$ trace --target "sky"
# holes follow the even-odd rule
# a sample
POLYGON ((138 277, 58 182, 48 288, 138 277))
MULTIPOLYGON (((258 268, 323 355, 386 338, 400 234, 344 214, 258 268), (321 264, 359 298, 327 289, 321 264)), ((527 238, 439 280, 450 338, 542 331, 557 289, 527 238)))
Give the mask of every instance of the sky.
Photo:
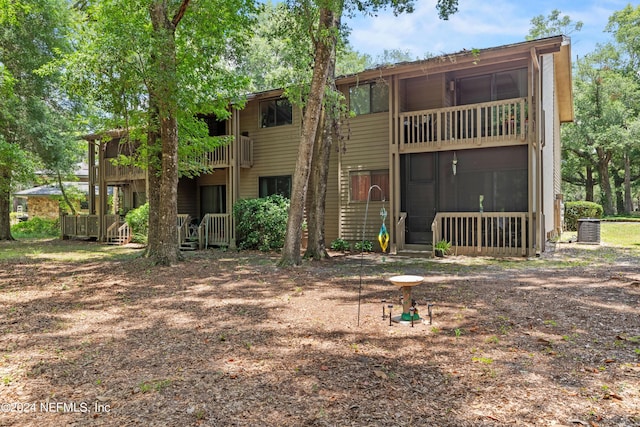
POLYGON ((609 18, 615 11, 621 10, 629 4, 636 8, 638 2, 618 0, 532 0, 526 1, 510 0, 459 0, 459 11, 447 21, 439 20, 435 6, 437 0, 415 0, 415 13, 395 16, 390 10, 379 12, 377 17, 366 17, 360 16, 344 21, 352 29, 348 40, 356 51, 371 55, 374 60, 386 49, 408 50, 414 60, 423 58, 428 54, 436 55, 455 53, 464 50, 479 49, 500 46, 524 41, 531 27, 531 19, 535 16, 542 15, 547 17, 552 10, 557 9, 561 11, 561 16, 568 15, 572 21, 583 21, 582 30, 571 34, 572 57, 582 56, 593 51, 598 43, 604 43, 612 40, 611 34, 604 31, 609 18))

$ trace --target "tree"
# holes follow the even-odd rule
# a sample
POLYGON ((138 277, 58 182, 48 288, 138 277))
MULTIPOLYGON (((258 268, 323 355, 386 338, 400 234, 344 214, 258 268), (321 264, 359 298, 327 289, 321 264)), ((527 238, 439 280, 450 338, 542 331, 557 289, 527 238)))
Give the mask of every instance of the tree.
POLYGON ((568 124, 566 132, 563 132, 563 144, 568 150, 564 151, 575 155, 580 159, 578 163, 583 165, 588 172, 590 167, 597 172, 602 204, 606 215, 615 214, 613 192, 611 184, 612 168, 614 177, 619 169, 625 169, 623 164, 631 148, 638 143, 634 141, 632 131, 637 121, 637 109, 640 92, 638 85, 631 79, 617 72, 611 65, 617 56, 611 46, 600 46, 597 51, 577 61, 575 75, 575 120, 573 124, 568 124), (614 163, 617 159, 619 167, 614 163), (616 156, 616 152, 623 155, 616 156))
POLYGON ((69 140, 65 118, 68 107, 55 87, 59 74, 54 72, 45 73, 44 69, 59 56, 70 49, 67 36, 69 26, 73 18, 64 0, 0 0, 0 88, 0 240, 12 240, 10 229, 10 194, 15 183, 28 181, 35 168, 45 166, 57 168, 64 172, 64 162, 52 163, 61 159, 61 154, 69 140))
POLYGON ((542 15, 538 15, 531 19, 531 27, 528 34, 525 38, 527 40, 531 40, 558 35, 569 35, 582 29, 583 23, 582 21, 575 22, 567 15, 560 17, 561 11, 554 8, 546 18, 542 15))
POLYGON ((177 207, 177 183, 180 175, 194 176, 207 170, 192 166, 188 161, 194 154, 212 150, 226 141, 209 136, 206 124, 200 119, 200 115, 214 114, 219 120, 229 117, 229 105, 242 106, 242 99, 237 95, 247 87, 247 80, 230 67, 245 41, 253 8, 251 0, 204 0, 200 2, 156 0, 106 0, 86 7, 87 19, 77 38, 81 47, 76 55, 68 58, 69 84, 79 92, 93 100, 103 120, 95 120, 104 129, 121 127, 130 130, 127 138, 138 146, 137 157, 129 160, 148 168, 150 216, 147 254, 156 264, 171 265, 180 259, 176 229, 177 207))
MULTIPOLYGON (((284 266, 301 264, 300 248, 301 230, 307 193, 307 187, 311 167, 312 155, 320 118, 333 52, 338 41, 340 23, 343 12, 352 13, 358 12, 373 13, 383 7, 392 6, 395 14, 413 11, 413 0, 403 0, 388 2, 384 0, 372 0, 365 2, 345 2, 341 0, 300 0, 294 3, 296 14, 303 22, 308 23, 305 27, 310 29, 309 34, 313 48, 313 56, 312 77, 307 98, 305 100, 301 134, 298 154, 292 185, 291 203, 284 246, 279 264, 284 266)), ((457 11, 457 0, 439 0, 436 5, 440 18, 445 19, 457 11)))

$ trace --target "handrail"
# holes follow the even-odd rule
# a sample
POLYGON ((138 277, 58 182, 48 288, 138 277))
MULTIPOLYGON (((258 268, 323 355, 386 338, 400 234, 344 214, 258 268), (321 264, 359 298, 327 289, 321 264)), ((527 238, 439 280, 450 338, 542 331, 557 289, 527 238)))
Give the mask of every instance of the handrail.
POLYGON ((206 248, 210 245, 228 246, 230 243, 230 224, 231 214, 206 214, 200 224, 199 229, 199 240, 201 249, 206 248))
POLYGON ((495 255, 500 256, 526 256, 527 250, 527 222, 528 214, 524 212, 438 212, 432 222, 433 244, 434 249, 437 242, 444 240, 450 243, 452 251, 459 254, 495 255))
POLYGON ((512 141, 524 142, 528 134, 528 103, 526 98, 515 98, 504 100, 400 113, 400 150, 432 148, 439 148, 443 146, 453 146, 468 142, 479 144, 497 141, 505 142, 512 141))
POLYGON ((177 214, 177 234, 178 246, 182 245, 186 240, 189 235, 189 227, 191 222, 191 218, 189 214, 177 214))
POLYGON ((401 250, 404 249, 406 240, 405 235, 405 226, 407 214, 406 212, 400 212, 399 219, 396 226, 396 238, 397 250, 401 250))

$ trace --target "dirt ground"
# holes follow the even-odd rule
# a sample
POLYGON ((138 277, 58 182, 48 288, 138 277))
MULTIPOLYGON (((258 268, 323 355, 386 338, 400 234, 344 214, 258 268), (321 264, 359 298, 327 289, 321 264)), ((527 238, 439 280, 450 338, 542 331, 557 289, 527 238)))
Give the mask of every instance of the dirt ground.
MULTIPOLYGON (((0 426, 535 426, 640 426, 640 253, 636 250, 561 243, 538 259, 499 259, 450 256, 443 259, 337 254, 328 262, 287 269, 276 268, 277 255, 214 250, 186 253, 186 261, 173 268, 152 267, 143 259, 111 261, 96 259, 82 263, 28 258, 0 262, 0 426), (400 314, 399 291, 387 278, 400 274, 417 274, 426 278, 413 292, 422 320, 412 327, 383 320, 383 305, 393 303, 392 316, 400 314), (426 304, 433 304, 433 324, 429 324, 426 304)), ((79 244, 56 241, 51 244, 76 250, 79 244)))

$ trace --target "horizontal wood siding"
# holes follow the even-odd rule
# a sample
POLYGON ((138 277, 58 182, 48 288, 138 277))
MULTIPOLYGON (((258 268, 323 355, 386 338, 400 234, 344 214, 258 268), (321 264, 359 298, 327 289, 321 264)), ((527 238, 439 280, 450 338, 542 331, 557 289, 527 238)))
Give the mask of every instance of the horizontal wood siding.
POLYGON ((266 128, 259 127, 259 101, 248 102, 246 108, 240 112, 240 133, 248 132, 248 136, 254 140, 254 159, 253 168, 240 168, 239 199, 258 197, 259 193, 258 183, 260 177, 288 175, 293 175, 297 158, 300 135, 299 129, 300 125, 300 112, 294 107, 293 113, 293 124, 266 128))
MULTIPOLYGON (((342 238, 352 243, 362 240, 362 235, 366 206, 366 202, 351 202, 350 197, 350 173, 356 171, 388 170, 389 148, 389 117, 387 112, 359 116, 351 119, 349 124, 351 137, 346 143, 346 151, 341 158, 340 194, 341 202, 340 216, 341 234, 342 238)), ((377 237, 381 223, 380 210, 384 204, 388 212, 390 211, 389 200, 391 195, 385 194, 386 202, 375 201, 369 203, 369 209, 365 234, 365 239, 374 242, 374 248, 378 248, 377 237)), ((389 230, 389 216, 385 223, 389 230)))
POLYGON ((178 185, 178 199, 177 204, 178 214, 187 214, 194 218, 199 217, 197 206, 197 202, 198 198, 196 180, 187 178, 180 178, 178 185))

